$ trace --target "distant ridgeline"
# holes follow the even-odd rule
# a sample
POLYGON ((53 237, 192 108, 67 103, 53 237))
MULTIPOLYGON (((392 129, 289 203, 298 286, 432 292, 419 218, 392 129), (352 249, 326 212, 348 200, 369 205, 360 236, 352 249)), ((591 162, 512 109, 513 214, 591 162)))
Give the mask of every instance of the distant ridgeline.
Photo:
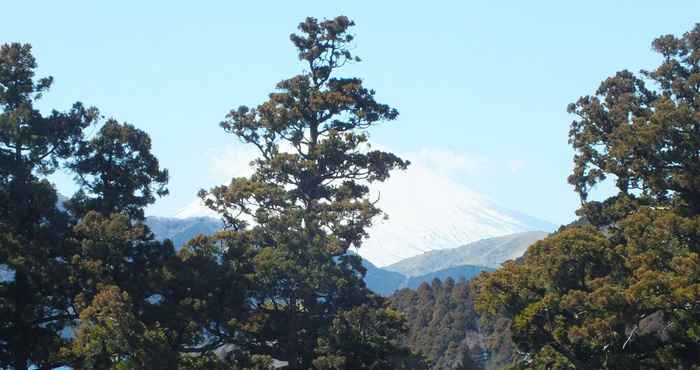
POLYGON ((208 217, 196 217, 183 219, 166 217, 155 217, 147 217, 146 222, 147 225, 159 240, 170 239, 178 249, 194 237, 198 235, 210 235, 221 229, 223 225, 221 221, 208 217))
MULTIPOLYGON (((382 295, 389 295, 402 288, 417 289, 424 281, 429 283, 436 279, 444 280, 449 277, 456 281, 469 280, 484 271, 492 271, 504 261, 520 257, 530 244, 545 237, 547 232, 533 231, 480 240, 457 248, 436 250, 402 260, 394 264, 381 268, 366 260, 362 261, 367 271, 365 282, 370 289, 382 295)), ((170 239, 178 248, 198 234, 209 235, 221 229, 222 223, 217 219, 206 217, 178 218, 159 217, 148 217, 145 222, 158 239, 170 239)))

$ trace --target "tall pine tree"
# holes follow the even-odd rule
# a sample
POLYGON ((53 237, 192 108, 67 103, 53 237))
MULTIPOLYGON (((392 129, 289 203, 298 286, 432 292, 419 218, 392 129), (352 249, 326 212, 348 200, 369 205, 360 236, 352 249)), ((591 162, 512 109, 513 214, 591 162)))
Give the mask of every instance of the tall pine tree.
POLYGON ((361 79, 336 77, 338 69, 359 59, 351 53, 353 37, 348 31, 355 23, 343 16, 324 21, 308 18, 299 25, 300 34, 292 34, 291 38, 306 69, 303 73, 280 82, 267 101, 253 108, 242 106, 231 111, 221 126, 227 132, 258 149, 259 157, 253 162, 254 174, 247 178, 234 178, 231 183, 200 193, 205 202, 224 217, 230 238, 245 239, 255 251, 253 280, 256 287, 251 302, 259 321, 252 335, 251 352, 268 355, 288 363, 290 369, 309 369, 315 365, 349 369, 364 364, 373 368, 392 368, 385 356, 395 332, 397 316, 386 309, 382 300, 367 289, 362 280, 365 272, 359 257, 348 253, 349 247, 360 247, 374 218, 381 213, 370 198, 368 183, 386 180, 393 169, 405 169, 409 163, 391 153, 370 149, 367 130, 383 121, 393 121, 398 115, 396 110, 375 100, 375 92, 364 87, 361 79), (334 335, 334 325, 351 326, 359 323, 375 333, 359 337, 349 334, 341 339, 334 335), (355 352, 352 346, 341 346, 340 339, 355 341, 376 340, 365 352, 355 352), (360 323, 363 320, 378 320, 375 324, 360 323), (367 356, 361 360, 353 356, 367 356))

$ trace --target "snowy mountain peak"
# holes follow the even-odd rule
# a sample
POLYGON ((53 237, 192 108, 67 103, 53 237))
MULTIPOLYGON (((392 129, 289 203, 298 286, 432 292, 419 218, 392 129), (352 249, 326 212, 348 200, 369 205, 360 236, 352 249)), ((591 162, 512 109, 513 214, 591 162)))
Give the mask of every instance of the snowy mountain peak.
MULTIPOLYGON (((369 232, 370 238, 354 251, 378 266, 385 266, 428 251, 457 247, 482 239, 529 231, 554 231, 554 225, 520 213, 509 210, 457 181, 455 174, 460 174, 451 167, 464 167, 465 163, 443 154, 421 153, 408 158, 416 159, 406 171, 397 171, 384 183, 372 185, 371 200, 378 200, 378 206, 388 215, 388 219, 377 218, 369 232), (445 164, 450 168, 444 169, 445 164)), ((209 217, 219 219, 219 215, 207 208, 199 198, 176 213, 175 218, 209 217)))
POLYGON ((220 217, 217 213, 206 207, 200 199, 197 199, 179 210, 175 213, 174 217, 178 219, 183 219, 201 217, 207 217, 219 219, 220 217))
POLYGON ((405 172, 397 174, 386 182, 375 187, 376 192, 380 195, 379 205, 390 217, 386 220, 377 220, 369 232, 370 237, 357 251, 360 255, 379 266, 385 266, 406 258, 432 250, 453 248, 485 238, 496 237, 526 231, 553 231, 554 225, 532 217, 508 210, 479 193, 472 190, 447 177, 440 175, 421 166, 415 166, 405 172))

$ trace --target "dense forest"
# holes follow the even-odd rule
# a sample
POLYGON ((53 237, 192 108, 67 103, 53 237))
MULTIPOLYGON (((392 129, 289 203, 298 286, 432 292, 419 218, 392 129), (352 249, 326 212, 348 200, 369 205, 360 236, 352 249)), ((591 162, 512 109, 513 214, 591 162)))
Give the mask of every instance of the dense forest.
POLYGON ((575 152, 574 169, 569 180, 581 198, 580 219, 531 246, 523 257, 469 281, 437 280, 384 297, 368 289, 363 279, 367 270, 351 247, 361 247, 371 225, 383 214, 369 194, 371 185, 409 167, 409 160, 370 146, 369 131, 378 124, 393 125, 399 111, 379 101, 360 78, 339 76, 342 66, 361 61, 355 52, 352 20, 341 16, 329 20, 305 19, 290 38, 304 71, 278 83, 265 101, 256 106, 233 107, 220 124, 223 133, 258 150, 252 174, 198 193, 204 203, 220 215, 223 230, 194 237, 177 250, 171 240, 158 240, 146 225, 144 209, 168 193, 169 172, 158 164, 148 133, 79 102, 66 110, 41 111, 36 104, 55 82, 52 77, 35 77, 37 64, 29 44, 6 43, 0 49, 0 368, 19 369, 327 369, 700 369, 700 25, 680 37, 665 35, 653 41, 653 49, 663 57, 659 67, 637 73, 622 71, 603 81, 594 93, 583 97, 567 108, 574 118, 568 138, 575 152), (71 172, 78 190, 63 200, 50 177, 59 170, 71 172), (618 194, 601 201, 588 199, 591 188, 602 182, 613 183, 618 194))
POLYGON ((473 286, 466 280, 456 282, 450 277, 443 281, 436 279, 429 284, 425 282, 415 290, 405 289, 398 291, 389 298, 390 305, 404 314, 409 329, 407 334, 400 338, 399 342, 424 356, 431 369, 498 369, 510 363, 513 359, 514 346, 507 334, 507 319, 503 318, 487 323, 481 322, 479 314, 475 311, 473 286))

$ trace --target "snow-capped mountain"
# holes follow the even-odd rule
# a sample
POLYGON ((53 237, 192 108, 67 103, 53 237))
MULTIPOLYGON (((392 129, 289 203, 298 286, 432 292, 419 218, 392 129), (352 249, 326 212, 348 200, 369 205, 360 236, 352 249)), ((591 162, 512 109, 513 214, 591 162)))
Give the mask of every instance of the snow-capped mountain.
POLYGON ((509 210, 497 204, 486 197, 462 185, 449 177, 443 176, 422 166, 416 166, 403 173, 399 173, 386 182, 375 187, 379 200, 379 205, 388 215, 388 219, 376 221, 369 233, 371 237, 358 249, 359 254, 379 266, 385 266, 428 251, 456 247, 482 239, 527 231, 552 231, 555 227, 550 223, 509 210))
POLYGON ((208 208, 198 199, 192 202, 186 206, 177 211, 174 216, 175 218, 180 219, 196 218, 205 217, 220 219, 220 216, 215 212, 208 208))
MULTIPOLYGON (((529 231, 552 231, 555 227, 550 223, 509 210, 488 199, 483 195, 464 186, 452 178, 439 173, 420 163, 415 163, 406 171, 397 173, 385 183, 373 185, 372 200, 378 200, 378 205, 388 215, 387 219, 377 219, 369 232, 370 236, 356 252, 378 266, 385 266, 410 257, 432 250, 454 248, 482 239, 529 231)), ((203 206, 199 200, 178 211, 175 218, 184 219, 194 217, 218 217, 215 213, 203 206)))

